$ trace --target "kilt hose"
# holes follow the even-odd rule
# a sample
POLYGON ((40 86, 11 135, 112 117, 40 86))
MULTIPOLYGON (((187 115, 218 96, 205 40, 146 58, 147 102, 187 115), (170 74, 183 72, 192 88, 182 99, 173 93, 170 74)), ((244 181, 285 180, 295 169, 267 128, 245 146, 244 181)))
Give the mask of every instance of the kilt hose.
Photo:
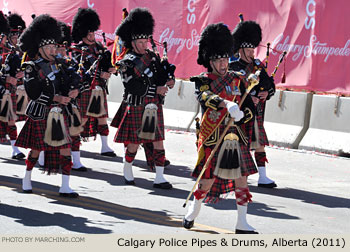
POLYGON ((144 105, 134 106, 130 106, 128 111, 125 116, 124 120, 121 125, 119 125, 121 122, 128 105, 124 102, 122 102, 121 107, 122 105, 121 112, 117 113, 115 117, 112 122, 114 127, 119 127, 115 136, 114 141, 120 143, 128 144, 130 143, 139 144, 144 143, 155 142, 164 140, 165 135, 164 132, 164 126, 163 109, 161 103, 160 105, 158 97, 152 98, 146 97, 144 105), (157 104, 158 109, 157 110, 158 123, 154 140, 148 140, 139 138, 138 134, 141 128, 142 124, 142 118, 144 110, 145 105, 150 103, 157 104))
MULTIPOLYGON (((19 147, 27 148, 40 151, 44 150, 56 150, 68 148, 71 148, 71 144, 70 142, 66 144, 56 147, 50 146, 44 142, 45 131, 47 124, 47 119, 39 120, 33 120, 28 117, 16 141, 15 145, 19 147)), ((67 134, 69 137, 68 126, 68 122, 67 117, 64 113, 64 121, 66 128, 67 134)), ((45 117, 46 119, 49 113, 49 109, 45 117)), ((51 105, 50 109, 55 106, 51 105)))
MULTIPOLYGON (((214 155, 207 169, 204 173, 201 178, 204 179, 210 179, 215 178, 214 183, 206 197, 204 201, 207 202, 214 203, 218 202, 220 198, 225 197, 225 194, 232 192, 234 192, 235 188, 234 180, 224 179, 215 176, 214 172, 218 158, 218 156, 222 143, 221 143, 218 149, 214 155)), ((258 172, 257 168, 251 155, 249 147, 240 141, 241 159, 241 165, 240 167, 242 176, 248 176, 254 174, 258 172)), ((198 177, 206 162, 215 146, 215 144, 208 146, 204 146, 205 157, 196 166, 191 175, 196 178, 198 177)), ((223 122, 220 126, 219 132, 223 132, 226 126, 223 122)), ((227 134, 231 132, 238 135, 235 127, 228 130, 227 134)), ((216 138, 220 139, 220 135, 216 138)))
POLYGON ((6 136, 8 135, 11 141, 12 140, 16 140, 17 138, 17 129, 16 125, 9 125, 8 123, 0 121, 0 142, 6 142, 8 141, 6 136))

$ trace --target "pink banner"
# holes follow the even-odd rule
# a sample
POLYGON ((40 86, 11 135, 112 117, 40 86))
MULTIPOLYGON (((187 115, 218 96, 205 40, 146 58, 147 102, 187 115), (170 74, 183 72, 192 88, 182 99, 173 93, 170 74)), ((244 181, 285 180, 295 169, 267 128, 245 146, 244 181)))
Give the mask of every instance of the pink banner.
MULTIPOLYGON (((156 22, 154 38, 160 42, 167 41, 170 61, 177 66, 176 77, 186 79, 205 70, 196 64, 199 37, 202 30, 208 23, 223 22, 232 30, 239 20, 237 15, 243 12, 245 20, 255 20, 261 25, 263 33, 263 39, 257 53, 259 59, 264 60, 266 53, 266 44, 270 41, 271 47, 279 51, 287 50, 286 65, 286 83, 280 83, 284 65, 280 66, 275 79, 279 87, 291 89, 345 94, 350 96, 350 75, 345 73, 350 67, 350 30, 347 26, 350 22, 350 16, 347 12, 350 8, 350 2, 346 0, 302 0, 298 1, 290 0, 230 0, 154 0, 150 1, 134 0, 125 1, 105 0, 25 0, 1 0, 0 7, 5 14, 9 11, 20 13, 29 25, 32 13, 38 14, 48 13, 60 20, 71 23, 73 17, 79 7, 90 7, 96 9, 101 19, 101 29, 97 32, 99 40, 103 31, 110 40, 114 40, 114 31, 120 22, 123 8, 125 7, 129 10, 136 7, 146 7, 150 9, 154 16, 156 22)), ((269 60, 268 73, 272 72, 278 61, 279 53, 271 52, 269 60)))

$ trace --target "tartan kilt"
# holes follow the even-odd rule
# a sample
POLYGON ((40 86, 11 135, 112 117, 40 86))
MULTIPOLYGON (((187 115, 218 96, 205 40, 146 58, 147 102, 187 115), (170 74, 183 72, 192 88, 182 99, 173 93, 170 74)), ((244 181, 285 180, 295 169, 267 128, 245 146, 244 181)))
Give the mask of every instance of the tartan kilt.
POLYGON ((257 110, 257 114, 256 117, 259 133, 259 141, 260 145, 264 146, 268 146, 269 144, 268 138, 264 127, 264 120, 265 106, 265 102, 260 101, 261 104, 258 104, 261 106, 260 109, 257 110))
MULTIPOLYGON (((47 124, 47 119, 39 120, 33 120, 28 117, 22 129, 17 138, 15 145, 19 147, 27 148, 41 151, 44 150, 57 150, 62 149, 71 148, 70 142, 61 146, 54 147, 47 144, 44 141, 45 132, 47 124)), ((68 122, 67 117, 65 113, 63 113, 65 126, 66 126, 67 134, 69 137, 68 126, 68 122)), ((55 105, 51 105, 45 117, 46 118, 48 117, 49 111, 55 105)))
MULTIPOLYGON (((81 118, 88 118, 91 117, 86 115, 88 108, 89 103, 92 92, 92 90, 90 89, 85 91, 80 94, 80 98, 77 98, 77 101, 81 115, 81 118)), ((104 93, 104 107, 106 111, 106 114, 98 118, 108 118, 108 107, 106 91, 104 89, 103 95, 104 93)))
MULTIPOLYGON (((234 191, 235 189, 234 180, 222 179, 214 175, 215 167, 218 159, 218 155, 222 144, 222 142, 214 155, 207 169, 203 174, 202 179, 210 179, 215 178, 214 183, 206 197, 205 202, 216 203, 221 197, 221 196, 234 191)), ((241 172, 242 176, 248 176, 254 174, 258 172, 257 168, 251 155, 249 147, 244 144, 240 140, 241 157, 241 172)), ((205 153, 205 157, 201 160, 192 173, 192 176, 196 178, 198 177, 206 162, 211 152, 214 149, 215 145, 214 143, 213 145, 204 147, 205 153)), ((235 128, 231 128, 227 133, 227 134, 231 132, 238 135, 235 128)), ((222 123, 220 126, 220 132, 224 132, 225 125, 222 123)))
POLYGON ((7 123, 0 121, 0 143, 3 143, 8 141, 7 136, 6 138, 7 132, 7 127, 8 123, 7 123))
POLYGON ((83 141, 88 141, 88 138, 92 137, 96 138, 98 129, 98 119, 93 117, 87 117, 88 119, 86 123, 85 123, 83 127, 83 131, 80 134, 80 135, 83 139, 83 141))
MULTIPOLYGON (((114 139, 115 142, 127 144, 131 143, 138 144, 151 142, 155 142, 164 140, 165 136, 164 131, 164 121, 162 104, 160 104, 158 96, 152 98, 146 97, 145 100, 144 105, 134 106, 130 106, 129 110, 126 115, 123 122, 118 129, 114 139), (142 125, 142 118, 144 110, 145 105, 151 103, 156 103, 158 108, 157 111, 158 123, 156 132, 154 140, 150 140, 142 139, 138 137, 138 133, 142 125)), ((121 105, 122 106, 120 115, 116 114, 113 125, 118 125, 115 127, 118 127, 121 121, 125 111, 127 108, 128 104, 123 102, 121 105)))
POLYGON ((122 120, 126 107, 127 109, 127 105, 123 100, 122 103, 121 103, 119 108, 112 120, 110 126, 113 127, 118 128, 119 125, 122 120))
POLYGON ((48 176, 50 174, 56 174, 59 172, 60 164, 60 151, 58 150, 53 150, 49 151, 45 151, 44 154, 45 158, 44 159, 44 171, 47 172, 48 176))
POLYGON ((240 126, 241 128, 245 133, 247 137, 248 141, 248 143, 249 147, 252 141, 254 126, 254 120, 252 120, 248 122, 241 125, 240 126))

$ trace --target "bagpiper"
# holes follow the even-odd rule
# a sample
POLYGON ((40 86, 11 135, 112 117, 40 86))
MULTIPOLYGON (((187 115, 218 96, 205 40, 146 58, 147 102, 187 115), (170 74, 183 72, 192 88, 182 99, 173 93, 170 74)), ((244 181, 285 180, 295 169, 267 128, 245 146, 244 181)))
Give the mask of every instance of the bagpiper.
POLYGON ((254 50, 260 43, 262 38, 262 34, 260 25, 253 21, 244 21, 237 24, 232 34, 234 43, 234 54, 239 54, 239 59, 230 63, 230 69, 243 72, 248 75, 260 69, 261 73, 259 77, 259 84, 252 90, 250 94, 255 105, 256 115, 255 120, 246 125, 246 131, 248 132, 251 139, 251 149, 256 151, 254 154, 259 173, 258 186, 266 188, 273 188, 277 186, 275 182, 266 176, 266 162, 268 162, 264 146, 268 146, 269 142, 264 127, 264 117, 266 100, 269 100, 275 94, 275 86, 273 78, 266 73, 263 63, 259 59, 255 59, 254 50))
POLYGON ((252 197, 247 184, 247 176, 254 174, 257 170, 250 153, 245 133, 240 127, 254 118, 253 110, 254 106, 249 96, 244 95, 249 88, 244 85, 246 76, 236 72, 228 71, 229 58, 233 52, 233 41, 230 31, 227 26, 222 23, 208 25, 200 35, 197 63, 207 68, 208 72, 190 78, 190 81, 194 82, 197 99, 201 106, 202 116, 197 144, 198 150, 198 160, 192 175, 197 178, 198 186, 193 188, 194 192, 194 198, 183 220, 183 226, 188 229, 193 227, 195 218, 199 215, 202 202, 208 202, 215 203, 226 194, 235 191, 237 212, 236 234, 257 234, 253 227, 248 224, 246 217, 248 204, 252 197))
MULTIPOLYGON (((60 154, 56 161, 60 163, 62 174, 62 184, 59 190, 59 195, 63 197, 68 197, 75 198, 80 196, 70 188, 69 183, 72 164, 70 151, 71 145, 71 140, 69 136, 67 115, 65 113, 66 106, 78 95, 78 88, 80 77, 73 69, 66 66, 57 60, 57 43, 61 38, 61 30, 56 19, 48 15, 44 14, 35 18, 27 29, 22 34, 20 38, 20 47, 22 51, 26 52, 32 61, 27 61, 22 64, 25 73, 24 80, 25 88, 30 100, 26 110, 27 120, 20 133, 16 142, 16 146, 30 149, 26 162, 26 171, 22 185, 23 192, 28 193, 32 193, 31 177, 33 168, 37 162, 40 151, 52 151, 59 150, 60 154), (66 89, 71 89, 68 93, 66 89)), ((48 174, 59 172, 56 170, 48 170, 48 174)))
MULTIPOLYGON (((78 43, 73 47, 72 55, 79 64, 82 80, 80 94, 77 100, 80 109, 84 131, 80 134, 85 139, 91 136, 96 137, 96 133, 100 135, 102 144, 101 149, 101 155, 112 157, 117 156, 114 152, 108 145, 108 141, 109 129, 107 123, 108 114, 107 99, 107 82, 110 77, 116 70, 111 63, 111 53, 99 42, 95 41, 95 32, 99 29, 100 23, 99 17, 95 10, 88 8, 79 8, 78 13, 74 16, 72 24, 72 36, 73 42, 78 43)), ((86 167, 76 170, 86 171, 86 167)), ((74 151, 78 158, 80 152, 74 151)))
MULTIPOLYGON (((83 130, 81 123, 81 117, 79 109, 77 104, 76 99, 72 99, 66 107, 65 111, 68 121, 68 126, 69 134, 72 140, 71 143, 71 151, 73 164, 72 169, 80 171, 88 169, 80 162, 80 134, 83 130)), ((57 55, 56 60, 58 60, 59 64, 63 64, 67 67, 74 69, 78 74, 79 68, 79 64, 74 59, 70 57, 71 45, 72 40, 71 37, 71 27, 64 22, 58 21, 62 34, 61 39, 57 43, 57 50, 56 48, 57 55)), ((59 157, 59 151, 57 150, 55 151, 50 151, 40 152, 39 159, 38 161, 40 166, 44 167, 46 169, 59 169, 59 163, 57 163, 57 157, 59 157)), ((64 94, 68 94, 69 91, 75 89, 75 86, 68 87, 64 90, 64 94)))
POLYGON ((139 145, 143 143, 153 143, 154 148, 153 153, 156 175, 153 186, 154 188, 167 189, 171 189, 172 185, 163 176, 164 172, 165 152, 163 144, 164 137, 163 101, 168 89, 174 87, 174 78, 169 79, 170 66, 165 62, 161 61, 159 55, 153 51, 148 50, 148 42, 153 33, 154 27, 154 20, 152 15, 147 8, 134 8, 125 20, 117 27, 116 33, 122 41, 124 46, 127 50, 125 56, 117 64, 124 88, 123 100, 120 107, 113 120, 110 125, 118 128, 114 141, 126 145, 125 152, 123 172, 126 184, 131 185, 135 184, 132 167, 139 145))
MULTIPOLYGON (((5 93, 1 99, 0 118, 0 141, 3 142, 7 141, 6 135, 9 136, 12 149, 12 159, 22 159, 26 157, 18 148, 15 144, 17 137, 17 128, 15 123, 18 119, 17 111, 17 85, 20 85, 24 74, 20 69, 21 61, 21 54, 18 49, 17 42, 18 37, 26 26, 22 18, 17 13, 10 14, 6 19, 2 12, 0 14, 1 38, 1 58, 2 66, 0 74, 4 85, 5 93)), ((25 96, 18 105, 18 108, 25 106, 24 102, 25 96)), ((25 119, 22 116, 21 120, 25 119)), ((20 86, 20 89, 24 86, 20 86)))

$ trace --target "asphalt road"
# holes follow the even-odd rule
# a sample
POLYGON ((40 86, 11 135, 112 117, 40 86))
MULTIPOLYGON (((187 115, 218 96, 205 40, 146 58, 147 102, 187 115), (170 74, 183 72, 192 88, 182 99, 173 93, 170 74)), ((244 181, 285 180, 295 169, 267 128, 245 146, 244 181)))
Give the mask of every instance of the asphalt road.
MULTIPOLYGON (((0 144, 0 234, 111 234, 186 234, 190 232, 199 233, 231 233, 235 230, 236 214, 236 207, 234 195, 230 195, 218 204, 208 204, 203 207, 193 229, 189 231, 181 227, 181 221, 186 211, 182 206, 194 183, 190 175, 196 161, 195 134, 176 131, 166 131, 166 157, 171 161, 171 165, 165 169, 168 179, 175 187, 171 190, 154 189, 152 185, 155 174, 147 169, 143 149, 138 152, 134 165, 135 186, 124 185, 122 170, 123 145, 111 143, 116 130, 111 128, 110 143, 119 157, 109 158, 100 156, 100 139, 82 144, 82 161, 89 170, 85 173, 73 172, 71 178, 71 187, 81 195, 78 199, 68 199, 59 197, 58 192, 61 181, 61 175, 46 176, 38 167, 33 170, 32 178, 34 194, 22 194, 21 189, 21 180, 25 171, 24 161, 11 160, 11 146, 7 144, 0 144)), ((350 160, 316 153, 281 149, 269 147, 267 151, 269 162, 267 170, 269 177, 275 180, 278 186, 276 189, 265 189, 256 187, 258 175, 250 176, 248 180, 254 201, 248 207, 248 222, 263 234, 350 234, 350 160)), ((28 150, 23 150, 26 155, 28 150)))

